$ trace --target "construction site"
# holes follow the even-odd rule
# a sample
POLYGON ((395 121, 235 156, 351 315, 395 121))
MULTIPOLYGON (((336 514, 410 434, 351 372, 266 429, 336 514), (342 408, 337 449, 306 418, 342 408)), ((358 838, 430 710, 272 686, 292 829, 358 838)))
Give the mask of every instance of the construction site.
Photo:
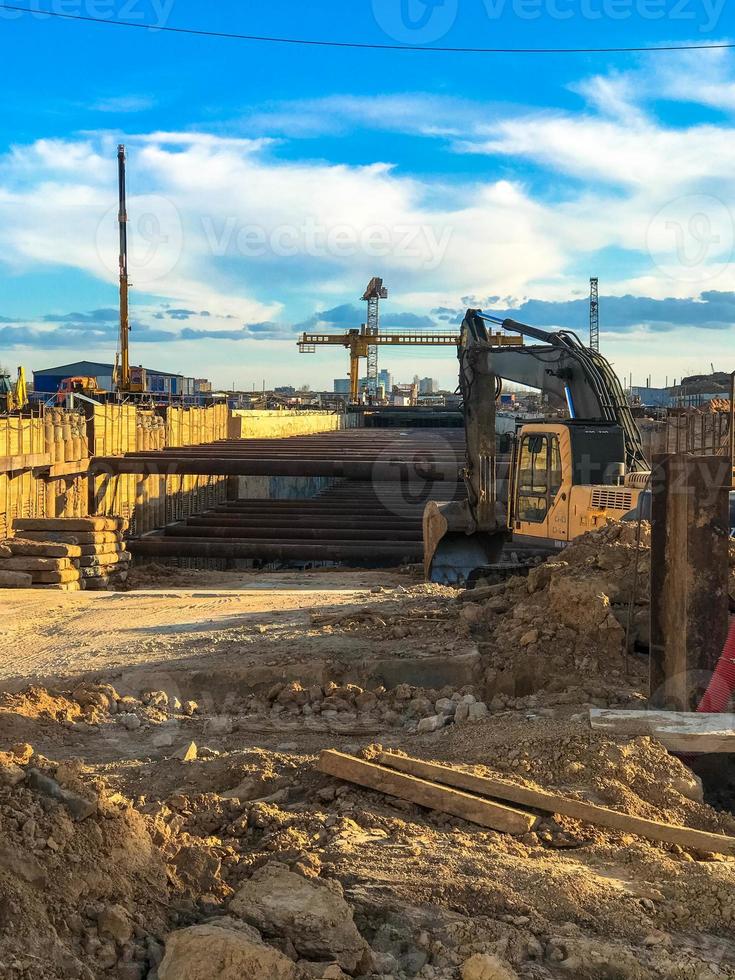
POLYGON ((108 390, 92 375, 55 376, 52 392, 3 376, 0 446, 0 980, 706 980, 735 977, 735 625, 735 510, 735 374, 721 373, 712 399, 648 405, 617 374, 600 343, 597 279, 591 281, 589 338, 469 307, 454 324, 434 330, 382 325, 387 286, 375 275, 361 294, 366 321, 342 330, 310 329, 283 343, 283 360, 329 347, 346 351, 349 390, 334 408, 241 408, 201 384, 197 402, 154 390, 131 360, 125 147, 118 146, 119 336, 108 390), (449 347, 458 403, 440 406, 379 391, 379 354, 397 348, 449 347), (537 411, 506 410, 502 398, 511 384, 534 395, 537 411))

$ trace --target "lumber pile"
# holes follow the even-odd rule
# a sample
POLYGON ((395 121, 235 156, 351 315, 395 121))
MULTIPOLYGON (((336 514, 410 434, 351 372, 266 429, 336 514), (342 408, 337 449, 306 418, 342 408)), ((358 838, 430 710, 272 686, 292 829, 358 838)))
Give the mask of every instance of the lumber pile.
POLYGON ((323 750, 318 765, 320 771, 356 784, 503 832, 520 835, 533 828, 538 819, 518 806, 568 816, 578 820, 652 840, 675 844, 698 851, 735 856, 735 837, 731 837, 631 815, 549 791, 523 786, 495 776, 480 776, 462 769, 381 751, 374 763, 330 750, 323 750))
POLYGON ((129 557, 123 537, 128 522, 116 517, 89 517, 85 518, 32 519, 15 519, 14 526, 15 536, 0 543, 0 587, 33 588, 38 587, 77 592, 81 589, 102 590, 121 584, 127 578, 129 557))

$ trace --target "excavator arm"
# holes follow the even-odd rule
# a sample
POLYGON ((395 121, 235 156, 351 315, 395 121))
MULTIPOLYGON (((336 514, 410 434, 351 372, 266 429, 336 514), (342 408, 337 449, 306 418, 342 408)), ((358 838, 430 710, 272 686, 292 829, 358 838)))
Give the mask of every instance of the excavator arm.
POLYGON ((483 351, 486 373, 537 389, 566 403, 571 418, 607 422, 620 426, 624 435, 626 472, 631 473, 646 471, 650 468, 643 449, 641 436, 621 384, 612 366, 600 353, 584 346, 572 331, 550 332, 509 319, 490 317, 477 310, 468 310, 463 325, 461 348, 465 341, 483 351), (541 344, 507 348, 494 348, 487 341, 488 333, 485 322, 501 324, 504 329, 537 340, 541 344))
POLYGON ((468 581, 474 569, 496 563, 510 534, 504 509, 497 498, 497 476, 495 404, 503 379, 531 387, 566 403, 571 418, 615 424, 623 431, 626 470, 633 473, 648 470, 639 431, 621 385, 610 364, 600 353, 584 347, 575 334, 568 331, 549 332, 510 320, 491 317, 471 308, 464 317, 458 349, 460 387, 463 398, 468 459, 463 474, 468 500, 444 504, 430 501, 424 513, 424 561, 427 579, 449 582, 468 581), (541 342, 535 345, 503 348, 491 345, 487 322, 541 342))

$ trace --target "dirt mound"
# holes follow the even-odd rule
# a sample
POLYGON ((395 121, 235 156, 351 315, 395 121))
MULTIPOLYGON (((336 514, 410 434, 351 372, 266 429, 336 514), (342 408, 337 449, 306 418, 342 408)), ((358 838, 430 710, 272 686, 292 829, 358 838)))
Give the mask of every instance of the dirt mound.
POLYGON ((161 944, 169 919, 169 892, 165 865, 152 841, 143 817, 122 802, 115 802, 76 765, 57 765, 26 754, 0 764, 0 975, 6 980, 58 980, 62 977, 91 980, 113 970, 121 980, 142 980, 161 957, 161 944))
POLYGON ((495 691, 501 705, 504 698, 519 698, 542 690, 546 693, 565 692, 577 687, 582 695, 579 700, 625 696, 640 685, 644 675, 642 664, 633 656, 625 657, 625 635, 629 606, 632 610, 632 640, 646 641, 649 600, 650 530, 646 524, 641 529, 640 549, 637 545, 637 525, 613 521, 602 528, 582 536, 553 558, 531 570, 526 578, 517 576, 504 583, 464 593, 460 617, 468 624, 485 659, 488 692, 495 691))

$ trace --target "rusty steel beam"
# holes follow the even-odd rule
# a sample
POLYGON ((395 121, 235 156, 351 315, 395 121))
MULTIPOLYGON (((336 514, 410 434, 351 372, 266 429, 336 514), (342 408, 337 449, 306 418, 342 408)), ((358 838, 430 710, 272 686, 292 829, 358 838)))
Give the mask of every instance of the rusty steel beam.
POLYGON ((388 532, 380 528, 358 528, 342 525, 335 527, 313 526, 309 527, 244 525, 240 527, 223 526, 179 525, 166 525, 165 532, 166 537, 193 538, 226 538, 230 540, 267 538, 282 542, 294 541, 304 539, 382 542, 399 541, 420 541, 422 536, 422 526, 394 529, 388 532))
POLYGON ((259 526, 274 528, 333 528, 382 530, 384 538, 389 532, 398 531, 415 526, 421 527, 421 514, 414 515, 413 519, 389 518, 374 518, 366 519, 352 515, 345 515, 341 517, 331 517, 327 515, 315 515, 309 518, 288 517, 286 525, 278 514, 269 513, 263 515, 255 513, 239 520, 223 519, 217 515, 206 515, 190 517, 185 520, 186 526, 204 528, 218 527, 223 529, 259 526))
POLYGON ((226 540, 221 541, 204 538, 179 539, 167 537, 148 536, 143 538, 130 541, 128 547, 133 555, 140 558, 161 557, 188 557, 238 559, 257 559, 267 561, 314 561, 357 562, 371 564, 399 564, 405 561, 419 561, 422 554, 421 542, 406 542, 402 544, 369 543, 357 544, 353 542, 335 541, 325 544, 315 544, 308 542, 283 543, 270 541, 226 540))
POLYGON ((442 482, 456 482, 458 478, 458 464, 427 461, 406 461, 392 462, 381 460, 373 462, 346 459, 304 460, 275 458, 271 459, 219 459, 215 457, 185 457, 161 454, 154 458, 146 458, 138 455, 119 457, 97 457, 90 462, 90 472, 96 475, 137 474, 143 476, 211 475, 236 476, 339 477, 349 479, 388 481, 400 482, 408 478, 442 482))

